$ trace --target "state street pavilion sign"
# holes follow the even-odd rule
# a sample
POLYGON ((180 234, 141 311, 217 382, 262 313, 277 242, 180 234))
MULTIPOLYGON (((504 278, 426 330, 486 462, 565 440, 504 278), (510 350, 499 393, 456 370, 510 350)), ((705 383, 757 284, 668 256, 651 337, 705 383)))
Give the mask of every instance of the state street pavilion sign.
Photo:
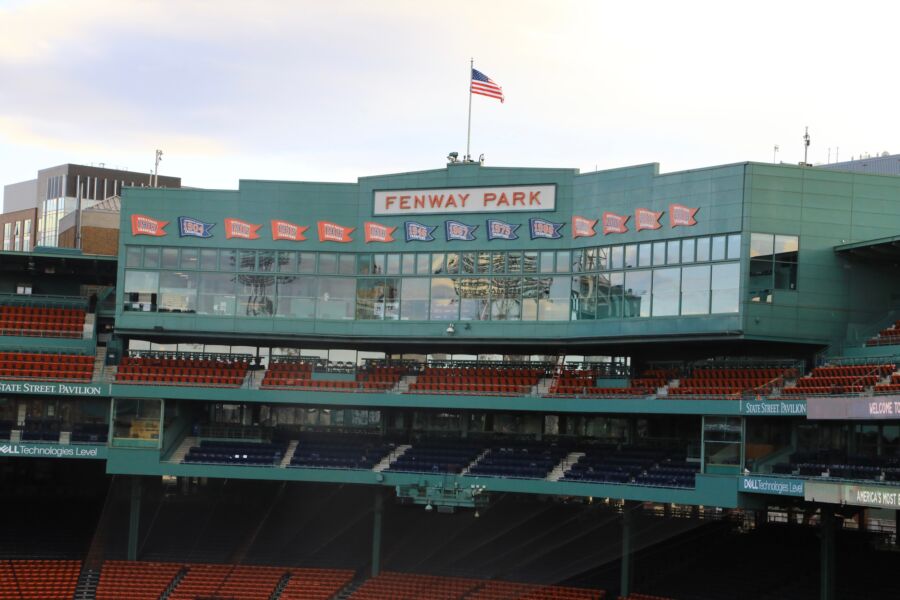
POLYGON ((523 185, 522 186, 480 187, 435 189, 374 191, 373 216, 405 216, 429 214, 450 214, 527 211, 555 211, 555 185, 523 185))
POLYGON ((110 385, 106 383, 95 384, 49 382, 13 381, 0 380, 0 394, 5 393, 46 395, 71 396, 90 396, 101 397, 110 395, 110 385))

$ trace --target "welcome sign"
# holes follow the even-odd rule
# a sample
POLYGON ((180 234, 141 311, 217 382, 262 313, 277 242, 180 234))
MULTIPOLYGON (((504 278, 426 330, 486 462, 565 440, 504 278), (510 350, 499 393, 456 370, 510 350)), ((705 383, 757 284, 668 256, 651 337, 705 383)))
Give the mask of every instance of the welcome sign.
POLYGON ((555 211, 555 193, 556 189, 554 185, 527 185, 519 186, 431 189, 387 191, 375 191, 373 215, 378 216, 389 216, 433 214, 455 214, 487 212, 540 211, 555 211))

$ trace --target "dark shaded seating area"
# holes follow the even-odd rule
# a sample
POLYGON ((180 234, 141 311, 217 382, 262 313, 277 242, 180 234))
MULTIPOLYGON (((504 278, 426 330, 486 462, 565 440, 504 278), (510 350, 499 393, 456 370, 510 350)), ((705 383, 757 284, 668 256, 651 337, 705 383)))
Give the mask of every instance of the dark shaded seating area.
POLYGON ((83 423, 73 425, 70 439, 74 443, 105 443, 108 438, 109 425, 106 423, 83 423))
POLYGON ((289 466, 294 467, 336 468, 347 469, 371 469, 395 448, 395 444, 373 436, 322 434, 305 434, 300 436, 289 466))
POLYGON ((287 446, 282 443, 264 443, 229 441, 203 440, 199 446, 191 447, 183 462, 187 463, 210 464, 222 464, 248 466, 276 466, 282 461, 287 446))
POLYGON ((470 475, 478 475, 515 478, 545 478, 560 462, 568 453, 568 449, 553 445, 534 443, 528 444, 494 445, 469 471, 470 475))
POLYGON ((810 477, 829 477, 841 479, 900 481, 900 456, 855 456, 837 451, 820 451, 818 452, 797 452, 792 455, 789 462, 778 463, 772 466, 772 474, 785 475, 794 475, 810 477))
POLYGON ((389 470, 394 471, 432 473, 459 473, 478 457, 486 449, 483 444, 467 440, 428 440, 414 443, 412 447, 390 465, 389 470))
POLYGON ((26 417, 24 425, 21 432, 21 437, 23 441, 45 441, 58 442, 61 428, 61 421, 57 418, 40 418, 26 417))
POLYGON ((596 447, 588 450, 583 457, 566 471, 563 480, 574 481, 647 485, 670 487, 694 487, 696 474, 699 470, 699 464, 686 462, 684 455, 672 451, 649 449, 618 449, 611 447, 596 447))

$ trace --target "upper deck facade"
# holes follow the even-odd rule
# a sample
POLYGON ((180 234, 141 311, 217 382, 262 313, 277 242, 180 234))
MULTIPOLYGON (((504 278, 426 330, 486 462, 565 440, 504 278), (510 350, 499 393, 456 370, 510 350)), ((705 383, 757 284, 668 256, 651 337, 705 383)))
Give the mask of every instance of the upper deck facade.
POLYGON ((241 181, 238 191, 131 188, 123 195, 116 330, 127 336, 174 340, 253 337, 273 345, 340 344, 385 348, 422 346, 526 348, 537 340, 554 345, 597 349, 664 341, 761 340, 825 346, 845 336, 849 327, 873 323, 890 308, 896 286, 881 265, 858 263, 833 251, 836 245, 893 235, 900 224, 900 178, 824 171, 806 168, 746 163, 664 174, 653 164, 583 174, 571 169, 488 168, 477 164, 452 164, 437 170, 360 178, 357 183, 241 181))

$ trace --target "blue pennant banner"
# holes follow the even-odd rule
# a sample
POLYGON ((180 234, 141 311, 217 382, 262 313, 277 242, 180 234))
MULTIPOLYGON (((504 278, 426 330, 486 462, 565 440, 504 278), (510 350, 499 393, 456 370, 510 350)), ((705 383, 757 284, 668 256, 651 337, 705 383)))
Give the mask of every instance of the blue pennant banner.
POLYGON ((446 240, 449 241, 455 240, 466 241, 470 241, 475 239, 474 232, 478 226, 465 224, 457 221, 449 220, 445 222, 446 240))
POLYGON ((558 239, 562 237, 559 231, 564 225, 566 223, 556 223, 537 218, 531 218, 529 221, 530 235, 531 239, 545 238, 546 239, 558 239))
POLYGON ((500 239, 509 240, 515 240, 519 238, 515 231, 521 226, 518 224, 510 224, 499 220, 491 219, 486 220, 487 226, 487 234, 488 240, 500 239))
POLYGON ((212 237, 211 229, 214 227, 215 223, 207 223, 188 217, 178 216, 179 230, 180 237, 194 237, 207 238, 212 237))
POLYGON ((407 221, 404 224, 406 242, 417 241, 429 242, 434 240, 433 233, 438 226, 429 226, 417 222, 407 221))

